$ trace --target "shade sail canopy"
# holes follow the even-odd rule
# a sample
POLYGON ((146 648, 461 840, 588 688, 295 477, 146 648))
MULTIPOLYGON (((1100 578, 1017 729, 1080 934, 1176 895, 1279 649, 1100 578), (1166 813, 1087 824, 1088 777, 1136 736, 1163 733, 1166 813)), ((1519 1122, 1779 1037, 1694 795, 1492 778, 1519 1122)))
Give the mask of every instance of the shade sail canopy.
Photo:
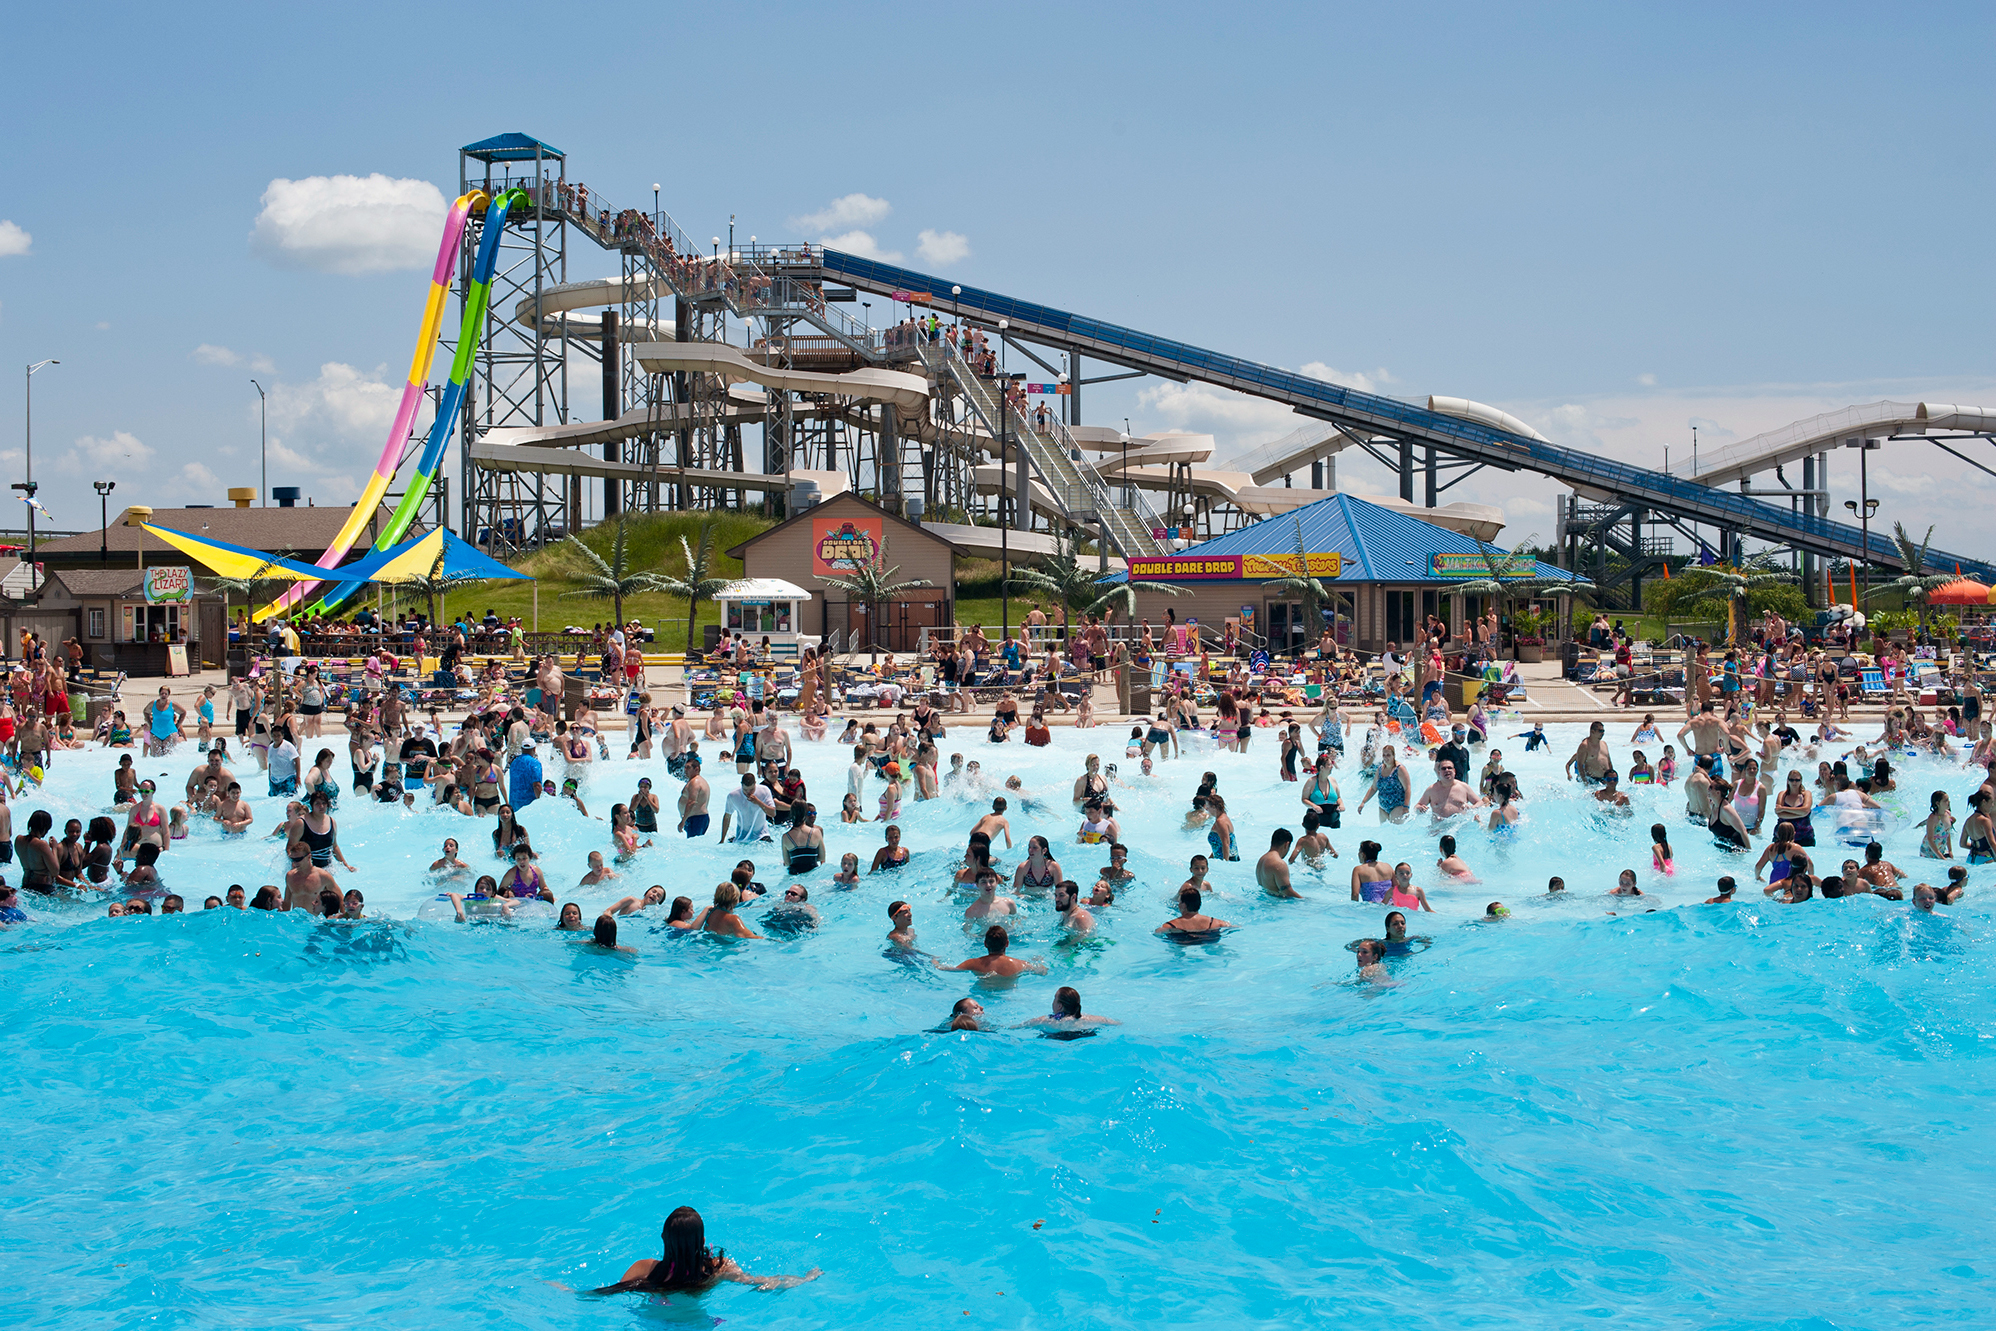
POLYGON ((431 578, 443 584, 487 580, 532 580, 532 576, 494 560, 445 528, 437 528, 414 540, 368 556, 336 571, 340 580, 352 582, 404 583, 431 578))
POLYGON ((238 579, 258 578, 271 580, 316 581, 326 577, 327 570, 304 562, 276 557, 267 552, 147 523, 143 529, 198 561, 219 577, 238 579))

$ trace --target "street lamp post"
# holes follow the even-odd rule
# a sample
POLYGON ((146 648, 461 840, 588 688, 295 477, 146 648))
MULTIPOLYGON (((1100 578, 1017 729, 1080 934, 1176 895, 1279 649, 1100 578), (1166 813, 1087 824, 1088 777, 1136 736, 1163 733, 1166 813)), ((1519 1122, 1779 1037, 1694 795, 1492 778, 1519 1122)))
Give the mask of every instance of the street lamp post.
MULTIPOLYGON (((1882 446, 1878 440, 1860 439, 1846 445, 1860 449, 1860 467, 1861 489, 1859 501, 1845 501, 1845 507, 1860 519, 1863 548, 1864 591, 1868 595, 1870 579, 1869 521, 1879 503, 1868 496, 1868 453, 1882 446)), ((1854 605, 1853 611, 1860 609, 1854 605)))
POLYGON ((660 206, 660 184, 655 182, 652 187, 654 192, 654 229, 655 235, 662 226, 662 212, 660 206))
POLYGON ((252 377, 251 382, 258 392, 260 400, 260 451, 262 484, 259 506, 267 506, 268 487, 267 466, 267 397, 259 382, 252 377))
POLYGON ((108 562, 108 494, 114 490, 116 485, 116 481, 93 481, 92 485, 100 497, 100 562, 108 562))
POLYGON ((1007 319, 999 319, 998 324, 1001 340, 1001 361, 1000 374, 996 383, 1000 398, 1000 424, 997 451, 1000 469, 999 506, 999 523, 1001 534, 1001 640, 1009 640, 1009 537, 1010 515, 1007 502, 1008 466, 1006 443, 1009 433, 1009 396, 1006 390, 1008 385, 1004 375, 1004 331, 1010 326, 1007 319))
POLYGON ((38 482, 30 481, 12 483, 11 489, 22 492, 27 501, 28 546, 29 590, 28 599, 32 600, 36 594, 35 571, 35 519, 36 505, 34 501, 38 488, 38 482))
MULTIPOLYGON (((32 474, 32 377, 40 370, 49 366, 60 364, 59 360, 51 358, 27 365, 25 376, 25 404, 24 443, 26 482, 25 486, 18 484, 13 488, 24 490, 26 497, 32 501, 36 492, 32 474)), ((35 505, 30 501, 28 507, 28 531, 29 591, 32 598, 36 590, 34 516, 35 505)))

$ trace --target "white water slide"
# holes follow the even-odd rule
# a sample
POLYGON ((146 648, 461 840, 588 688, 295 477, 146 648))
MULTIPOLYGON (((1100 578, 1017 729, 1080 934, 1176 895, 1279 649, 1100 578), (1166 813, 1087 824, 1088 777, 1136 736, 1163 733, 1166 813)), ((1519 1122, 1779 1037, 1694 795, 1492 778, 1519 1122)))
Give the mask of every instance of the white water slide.
POLYGON ((1689 479, 1712 486, 1745 481, 1752 475, 1864 439, 1882 440, 1894 436, 1933 433, 1978 433, 1996 430, 1996 410, 1964 405, 1882 401, 1870 404, 1855 405, 1805 419, 1707 453, 1689 479))

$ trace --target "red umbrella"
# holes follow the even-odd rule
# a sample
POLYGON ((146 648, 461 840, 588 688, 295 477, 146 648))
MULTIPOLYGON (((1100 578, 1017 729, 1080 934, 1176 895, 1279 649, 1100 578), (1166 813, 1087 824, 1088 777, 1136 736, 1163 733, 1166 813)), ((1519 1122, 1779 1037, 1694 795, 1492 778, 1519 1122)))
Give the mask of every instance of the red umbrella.
POLYGON ((1964 578, 1940 586, 1928 596, 1929 605, 1965 605, 1985 606, 1990 603, 1991 588, 1973 579, 1964 578))

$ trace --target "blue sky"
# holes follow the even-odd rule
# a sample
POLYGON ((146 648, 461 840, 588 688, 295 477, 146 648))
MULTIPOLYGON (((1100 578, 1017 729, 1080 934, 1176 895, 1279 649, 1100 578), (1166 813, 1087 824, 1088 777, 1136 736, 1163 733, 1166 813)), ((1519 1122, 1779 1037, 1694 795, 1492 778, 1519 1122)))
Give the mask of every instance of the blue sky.
MULTIPOLYGON (((410 210, 313 218, 311 192, 272 182, 377 174, 454 193, 458 145, 517 128, 566 149, 570 175, 617 199, 648 203, 651 182, 689 232, 814 239, 858 229, 917 268, 925 231, 943 274, 1215 348, 1407 396, 1457 394, 1506 407, 1557 439, 1646 464, 1687 450, 1691 423, 1720 443, 1833 407, 1885 397, 1996 404, 1989 329, 1992 122, 1978 76, 1996 24, 1987 6, 1676 6, 1054 7, 747 7, 579 12, 516 6, 30 10, 10 19, 8 188, 0 201, 1 467, 20 474, 20 366, 59 356, 36 380, 36 475, 63 526, 95 521, 91 478, 117 476, 120 500, 220 502, 226 485, 255 482, 257 377, 272 390, 272 482, 347 503, 373 464, 408 360, 429 264, 360 273, 434 249, 416 184, 389 188, 410 210), (839 219, 809 219, 853 193, 886 203, 839 219)), ((1925 444, 1878 454, 1871 482, 1891 515, 1976 550, 1995 481, 1925 444)), ((1299 423, 1282 410, 1203 388, 1135 382, 1090 390, 1091 421, 1213 431, 1225 449, 1266 440, 1299 423)), ((1549 482, 1480 475, 1449 495, 1506 505, 1513 539, 1552 531, 1549 482)), ((1368 461, 1344 466, 1348 489, 1389 493, 1392 479, 1368 461)), ((581 254, 571 277, 609 273, 606 258, 581 254)))

